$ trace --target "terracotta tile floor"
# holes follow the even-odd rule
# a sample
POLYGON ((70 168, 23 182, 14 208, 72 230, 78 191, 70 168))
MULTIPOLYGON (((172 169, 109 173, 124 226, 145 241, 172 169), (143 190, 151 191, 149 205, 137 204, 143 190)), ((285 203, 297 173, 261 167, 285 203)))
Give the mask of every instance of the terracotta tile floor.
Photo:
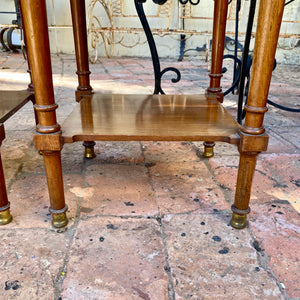
MULTIPOLYGON (((286 112, 270 107, 265 124, 271 138, 268 152, 260 155, 255 176, 251 203, 252 211, 249 216, 249 228, 238 232, 228 225, 238 163, 238 153, 234 146, 217 144, 214 158, 207 160, 201 157, 202 143, 102 142, 96 145, 97 158, 92 161, 83 159, 83 147, 79 144, 65 145, 62 155, 66 198, 69 208, 70 223, 66 229, 54 230, 50 225, 51 220, 48 210, 48 198, 42 158, 33 147, 32 136, 35 126, 31 104, 28 104, 5 123, 7 137, 1 148, 13 219, 12 223, 0 228, 0 299, 115 299, 119 300, 208 299, 300 299, 300 127, 300 114, 286 112)), ((105 92, 152 93, 152 62, 148 59, 120 58, 112 60, 104 58, 97 64, 91 66, 93 88, 105 92)), ((75 62, 72 56, 52 56, 56 99, 60 107, 56 113, 60 124, 75 105, 74 92, 76 87, 75 62)), ((201 93, 208 84, 207 63, 196 59, 180 62, 165 58, 161 65, 177 67, 182 70, 183 79, 176 85, 167 80, 162 83, 166 93, 201 93)), ((273 75, 270 98, 281 103, 299 107, 300 83, 300 67, 279 65, 273 75)), ((28 83, 27 66, 21 55, 2 53, 0 55, 0 89, 24 89, 28 83)), ((230 95, 224 103, 234 113, 236 96, 230 95)), ((223 86, 228 86, 231 81, 229 73, 224 76, 223 86)))

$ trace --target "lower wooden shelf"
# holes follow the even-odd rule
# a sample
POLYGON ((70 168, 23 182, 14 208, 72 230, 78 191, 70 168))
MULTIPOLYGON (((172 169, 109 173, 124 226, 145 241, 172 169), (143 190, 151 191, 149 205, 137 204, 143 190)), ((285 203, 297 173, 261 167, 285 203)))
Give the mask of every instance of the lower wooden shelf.
POLYGON ((31 99, 32 101, 33 93, 26 90, 16 91, 8 90, 10 91, 0 91, 0 123, 4 122, 9 118, 31 99))
POLYGON ((123 95, 116 95, 95 93, 89 96, 85 96, 65 121, 62 126, 62 138, 64 143, 70 143, 78 141, 109 141, 147 141, 151 140, 156 141, 220 141, 235 144, 239 144, 239 136, 236 134, 240 126, 218 101, 216 97, 203 95, 123 95))

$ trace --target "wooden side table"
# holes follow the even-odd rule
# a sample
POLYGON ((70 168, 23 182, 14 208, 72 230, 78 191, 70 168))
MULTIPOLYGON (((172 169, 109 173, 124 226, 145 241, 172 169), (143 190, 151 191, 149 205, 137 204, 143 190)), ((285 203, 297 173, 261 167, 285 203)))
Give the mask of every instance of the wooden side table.
MULTIPOLYGON (((264 115, 267 110, 266 103, 285 0, 265 0, 260 2, 260 6, 248 102, 246 109, 246 118, 243 126, 239 126, 222 105, 223 97, 220 81, 222 76, 222 64, 228 0, 215 0, 210 84, 205 95, 188 96, 184 95, 106 95, 93 92, 90 84, 88 59, 85 8, 85 0, 70 0, 71 7, 77 64, 78 86, 76 93, 78 105, 61 127, 56 120, 56 112, 57 106, 54 99, 45 0, 21 0, 25 29, 28 36, 29 58, 32 69, 36 100, 35 108, 39 122, 34 139, 35 147, 43 153, 50 198, 50 211, 53 217, 53 226, 58 227, 66 226, 68 221, 66 215, 67 207, 64 196, 61 159, 61 149, 65 143, 84 141, 92 148, 94 141, 127 141, 131 140, 140 141, 150 140, 171 141, 205 141, 209 148, 216 142, 221 141, 238 145, 240 156, 235 198, 232 208, 233 213, 231 225, 236 228, 244 228, 246 224, 246 216, 250 210, 249 205, 250 193, 257 155, 267 149, 268 137, 263 126, 264 115)), ((144 0, 135 0, 136 6, 142 7, 144 0)), ((156 1, 156 3, 163 4, 166 0, 156 1)))

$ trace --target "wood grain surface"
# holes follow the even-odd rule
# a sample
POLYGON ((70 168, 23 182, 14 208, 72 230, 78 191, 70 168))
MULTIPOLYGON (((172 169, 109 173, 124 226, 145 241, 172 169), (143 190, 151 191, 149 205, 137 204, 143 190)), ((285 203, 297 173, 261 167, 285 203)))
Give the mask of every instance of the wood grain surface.
POLYGON ((26 90, 21 90, 23 91, 0 91, 0 122, 2 123, 4 122, 16 112, 24 105, 33 97, 33 93, 26 90))
POLYGON ((240 127, 230 114, 224 109, 215 96, 195 95, 188 96, 180 95, 122 95, 100 94, 95 93, 93 95, 84 97, 62 125, 62 134, 64 143, 71 143, 76 141, 91 140, 108 140, 121 141, 132 140, 139 141, 143 140, 168 141, 199 141, 208 139, 212 141, 222 141, 234 144, 238 144, 239 138, 236 133, 240 127))

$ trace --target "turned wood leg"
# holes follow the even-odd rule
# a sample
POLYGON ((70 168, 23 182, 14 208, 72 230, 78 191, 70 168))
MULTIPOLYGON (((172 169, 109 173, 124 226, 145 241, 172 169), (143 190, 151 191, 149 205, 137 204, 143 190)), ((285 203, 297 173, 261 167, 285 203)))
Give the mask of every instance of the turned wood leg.
MULTIPOLYGON (((227 17, 228 4, 228 0, 214 0, 214 8, 213 31, 212 43, 211 62, 211 68, 209 76, 210 78, 210 82, 209 86, 206 90, 207 94, 216 95, 219 101, 223 103, 223 95, 221 85, 222 69, 223 57, 225 38, 225 33, 227 17)), ((205 141, 203 145, 204 145, 204 149, 203 156, 210 159, 214 154, 214 149, 215 143, 211 141, 205 141)))
POLYGON ((240 159, 237 183, 235 201, 232 207, 233 213, 231 224, 234 228, 240 229, 246 227, 246 214, 250 211, 249 206, 250 193, 255 166, 258 153, 267 149, 268 139, 263 125, 264 115, 267 110, 266 103, 272 72, 277 44, 284 6, 284 0, 276 0, 272 1, 261 1, 259 10, 256 39, 255 43, 250 84, 247 105, 245 106, 246 114, 245 124, 241 128, 239 133, 241 140, 239 149, 240 153, 240 159))
POLYGON ((62 145, 60 125, 56 121, 56 110, 58 106, 55 102, 52 75, 48 30, 47 19, 46 4, 45 0, 20 0, 21 8, 23 15, 23 23, 27 38, 28 57, 30 66, 32 70, 32 78, 34 89, 36 102, 34 108, 37 115, 38 123, 36 127, 36 133, 34 136, 34 142, 36 149, 42 151, 44 159, 50 199, 50 211, 53 217, 53 225, 56 227, 64 227, 68 222, 66 216, 67 207, 65 204, 61 163, 61 153, 62 145))
POLYGON ((61 162, 61 151, 42 151, 43 156, 44 160, 47 179, 50 201, 50 206, 49 210, 53 217, 52 223, 54 227, 59 228, 66 226, 68 224, 68 220, 66 216, 66 212, 68 208, 65 203, 64 192, 62 171, 61 162))
POLYGON ((4 225, 9 223, 12 221, 12 217, 10 213, 10 204, 8 200, 5 182, 3 168, 2 164, 1 155, 0 156, 0 225, 4 225))
POLYGON ((247 221, 246 217, 250 210, 249 204, 251 192, 251 188, 253 179, 258 152, 248 152, 244 153, 240 153, 240 157, 237 182, 235 197, 234 205, 232 205, 232 209, 233 213, 232 218, 230 223, 233 228, 240 229, 244 229, 247 225, 247 221))
POLYGON ((75 94, 78 102, 81 100, 81 95, 90 95, 92 92, 92 88, 90 84, 90 74, 88 56, 87 33, 86 25, 86 21, 85 0, 70 0, 71 13, 72 19, 74 40, 76 59, 77 68, 78 84, 77 90, 75 94))
MULTIPOLYGON (((80 102, 83 96, 92 94, 92 88, 90 84, 90 74, 88 56, 87 34, 86 25, 86 21, 85 0, 70 0, 70 4, 71 8, 74 40, 76 57, 78 81, 78 85, 77 90, 75 93, 76 101, 80 102)), ((95 142, 91 141, 85 141, 83 144, 85 148, 85 157, 89 159, 96 157, 94 149, 95 142)))
MULTIPOLYGON (((1 153, 0 156, 0 225, 4 225, 9 223, 12 221, 12 217, 10 213, 10 204, 8 200, 6 188, 4 175, 1 157, 1 153)), ((4 125, 0 123, 0 146, 5 137, 4 125)))

